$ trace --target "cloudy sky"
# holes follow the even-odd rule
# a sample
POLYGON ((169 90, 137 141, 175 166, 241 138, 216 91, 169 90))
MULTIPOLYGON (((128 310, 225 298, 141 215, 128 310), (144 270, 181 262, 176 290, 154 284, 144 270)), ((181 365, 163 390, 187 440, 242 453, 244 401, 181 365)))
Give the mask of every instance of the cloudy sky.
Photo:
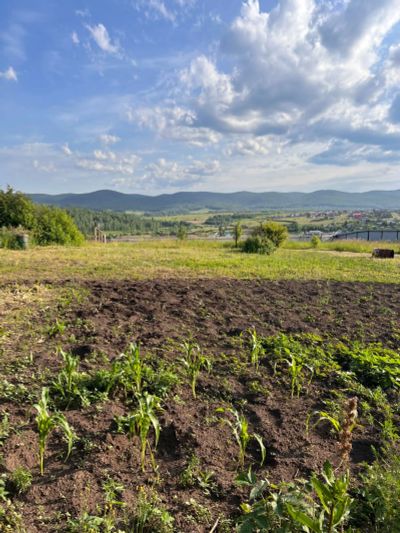
POLYGON ((187 190, 235 191, 308 190, 331 188, 353 191, 400 188, 400 1, 394 0, 70 0, 0 0, 0 188, 8 184, 27 192, 83 192, 105 188, 149 194, 187 190))

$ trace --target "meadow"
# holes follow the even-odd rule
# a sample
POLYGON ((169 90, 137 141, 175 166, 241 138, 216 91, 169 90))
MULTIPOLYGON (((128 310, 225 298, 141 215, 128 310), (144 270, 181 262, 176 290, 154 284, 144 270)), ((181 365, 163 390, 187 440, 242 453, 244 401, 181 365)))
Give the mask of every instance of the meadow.
POLYGON ((74 533, 241 533, 314 531, 320 533, 391 533, 399 531, 400 463, 399 447, 400 399, 400 260, 373 260, 365 246, 346 251, 281 248, 272 256, 248 255, 236 251, 229 242, 163 240, 107 245, 88 243, 80 247, 39 247, 24 251, 0 250, 0 357, 2 365, 0 387, 0 530, 27 533, 57 532, 74 533))
POLYGON ((233 248, 231 242, 222 242, 199 240, 178 241, 174 240, 154 240, 135 243, 111 243, 107 245, 91 243, 78 247, 63 247, 59 246, 37 247, 27 251, 11 251, 0 249, 0 280, 46 279, 50 280, 70 278, 95 279, 141 279, 159 277, 227 277, 243 279, 259 278, 268 279, 298 279, 366 281, 393 283, 400 283, 400 260, 398 254, 394 260, 376 260, 371 258, 370 251, 383 243, 342 242, 322 243, 317 250, 311 249, 309 243, 286 243, 284 248, 269 256, 244 254, 233 248), (340 250, 350 254, 331 253, 340 250))

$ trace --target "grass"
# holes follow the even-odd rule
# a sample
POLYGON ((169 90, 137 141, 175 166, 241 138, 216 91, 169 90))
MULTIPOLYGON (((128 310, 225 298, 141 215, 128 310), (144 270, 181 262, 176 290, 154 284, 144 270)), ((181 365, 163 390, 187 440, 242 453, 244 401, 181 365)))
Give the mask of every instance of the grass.
MULTIPOLYGON (((371 253, 376 248, 389 248, 394 249, 398 254, 400 251, 399 243, 376 241, 350 240, 338 240, 336 241, 324 241, 319 244, 317 250, 322 251, 347 252, 354 253, 371 253)), ((283 244, 285 249, 300 250, 308 250, 312 249, 311 239, 307 241, 287 241, 283 244)))
MULTIPOLYGON (((0 250, 0 281, 34 280, 32 281, 78 279, 144 279, 162 277, 214 277, 280 279, 304 279, 396 283, 400 283, 400 259, 388 260, 376 260, 363 255, 344 255, 317 250, 281 249, 271 256, 243 254, 233 249, 231 243, 213 242, 200 240, 179 242, 175 240, 163 240, 134 243, 112 243, 107 245, 88 243, 81 247, 55 247, 35 248, 25 251, 0 250)), ((341 243, 323 243, 322 248, 329 246, 350 246, 351 242, 341 243)), ((375 246, 371 243, 362 243, 371 246, 375 246)))

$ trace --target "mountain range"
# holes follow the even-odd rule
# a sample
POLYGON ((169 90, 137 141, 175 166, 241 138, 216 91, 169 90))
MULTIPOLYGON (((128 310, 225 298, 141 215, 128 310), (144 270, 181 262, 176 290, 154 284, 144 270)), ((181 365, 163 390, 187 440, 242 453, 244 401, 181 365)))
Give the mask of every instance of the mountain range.
POLYGON ((127 211, 134 211, 150 213, 182 213, 200 210, 219 211, 259 211, 275 209, 323 210, 344 209, 400 209, 400 190, 388 191, 373 191, 358 193, 329 190, 321 190, 309 193, 291 192, 287 193, 277 192, 265 192, 257 193, 247 191, 231 193, 195 192, 180 192, 155 196, 149 196, 137 194, 126 194, 111 190, 99 190, 89 193, 48 195, 50 194, 31 194, 27 195, 35 202, 63 207, 77 207, 100 210, 127 211))

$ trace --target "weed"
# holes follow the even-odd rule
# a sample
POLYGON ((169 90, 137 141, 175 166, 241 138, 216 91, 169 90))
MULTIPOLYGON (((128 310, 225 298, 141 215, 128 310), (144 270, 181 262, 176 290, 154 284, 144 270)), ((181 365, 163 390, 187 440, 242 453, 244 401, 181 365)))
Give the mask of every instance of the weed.
POLYGON ((127 530, 132 533, 151 533, 155 532, 160 533, 172 533, 174 520, 167 510, 163 508, 159 497, 154 490, 146 489, 140 486, 135 511, 128 521, 129 525, 127 530))
POLYGON ((10 435, 11 429, 9 418, 9 413, 5 412, 0 422, 0 447, 8 437, 10 435))
POLYGON ((249 503, 243 503, 241 507, 244 514, 239 521, 238 533, 243 533, 259 531, 271 532, 280 531, 290 532, 301 531, 320 533, 339 533, 349 517, 352 501, 348 493, 350 479, 347 473, 337 477, 334 473, 331 463, 325 462, 321 479, 313 473, 309 482, 302 482, 283 484, 279 486, 272 485, 266 480, 257 481, 256 477, 251 471, 238 477, 237 482, 242 485, 247 485, 251 489, 249 503))
POLYGON ((52 431, 58 427, 62 430, 67 441, 68 448, 66 457, 66 461, 70 455, 75 438, 74 432, 72 428, 68 423, 63 414, 57 412, 52 414, 51 415, 48 409, 48 400, 49 400, 47 388, 42 388, 41 400, 34 406, 37 411, 36 422, 39 435, 39 462, 41 475, 44 475, 44 458, 47 440, 52 431))
POLYGON ((13 488, 13 492, 17 494, 21 494, 26 492, 30 487, 32 483, 33 476, 29 470, 23 467, 18 467, 10 474, 9 478, 13 488))
POLYGON ((49 337, 54 337, 57 335, 62 335, 65 331, 67 327, 66 323, 56 318, 55 323, 48 328, 47 331, 49 337))
POLYGON ((210 496, 217 496, 219 493, 219 489, 215 479, 215 474, 211 471, 202 470, 200 466, 200 460, 194 453, 189 459, 186 467, 181 473, 179 477, 179 483, 182 488, 186 488, 197 487, 202 490, 205 495, 210 496))
POLYGON ((355 508, 354 516, 352 522, 356 526, 363 527, 367 522, 373 526, 372 531, 382 533, 393 533, 397 531, 400 523, 400 507, 398 503, 400 500, 400 456, 397 449, 393 445, 389 445, 384 448, 382 455, 377 457, 373 464, 368 466, 365 473, 361 475, 361 479, 362 483, 356 491, 355 508))

